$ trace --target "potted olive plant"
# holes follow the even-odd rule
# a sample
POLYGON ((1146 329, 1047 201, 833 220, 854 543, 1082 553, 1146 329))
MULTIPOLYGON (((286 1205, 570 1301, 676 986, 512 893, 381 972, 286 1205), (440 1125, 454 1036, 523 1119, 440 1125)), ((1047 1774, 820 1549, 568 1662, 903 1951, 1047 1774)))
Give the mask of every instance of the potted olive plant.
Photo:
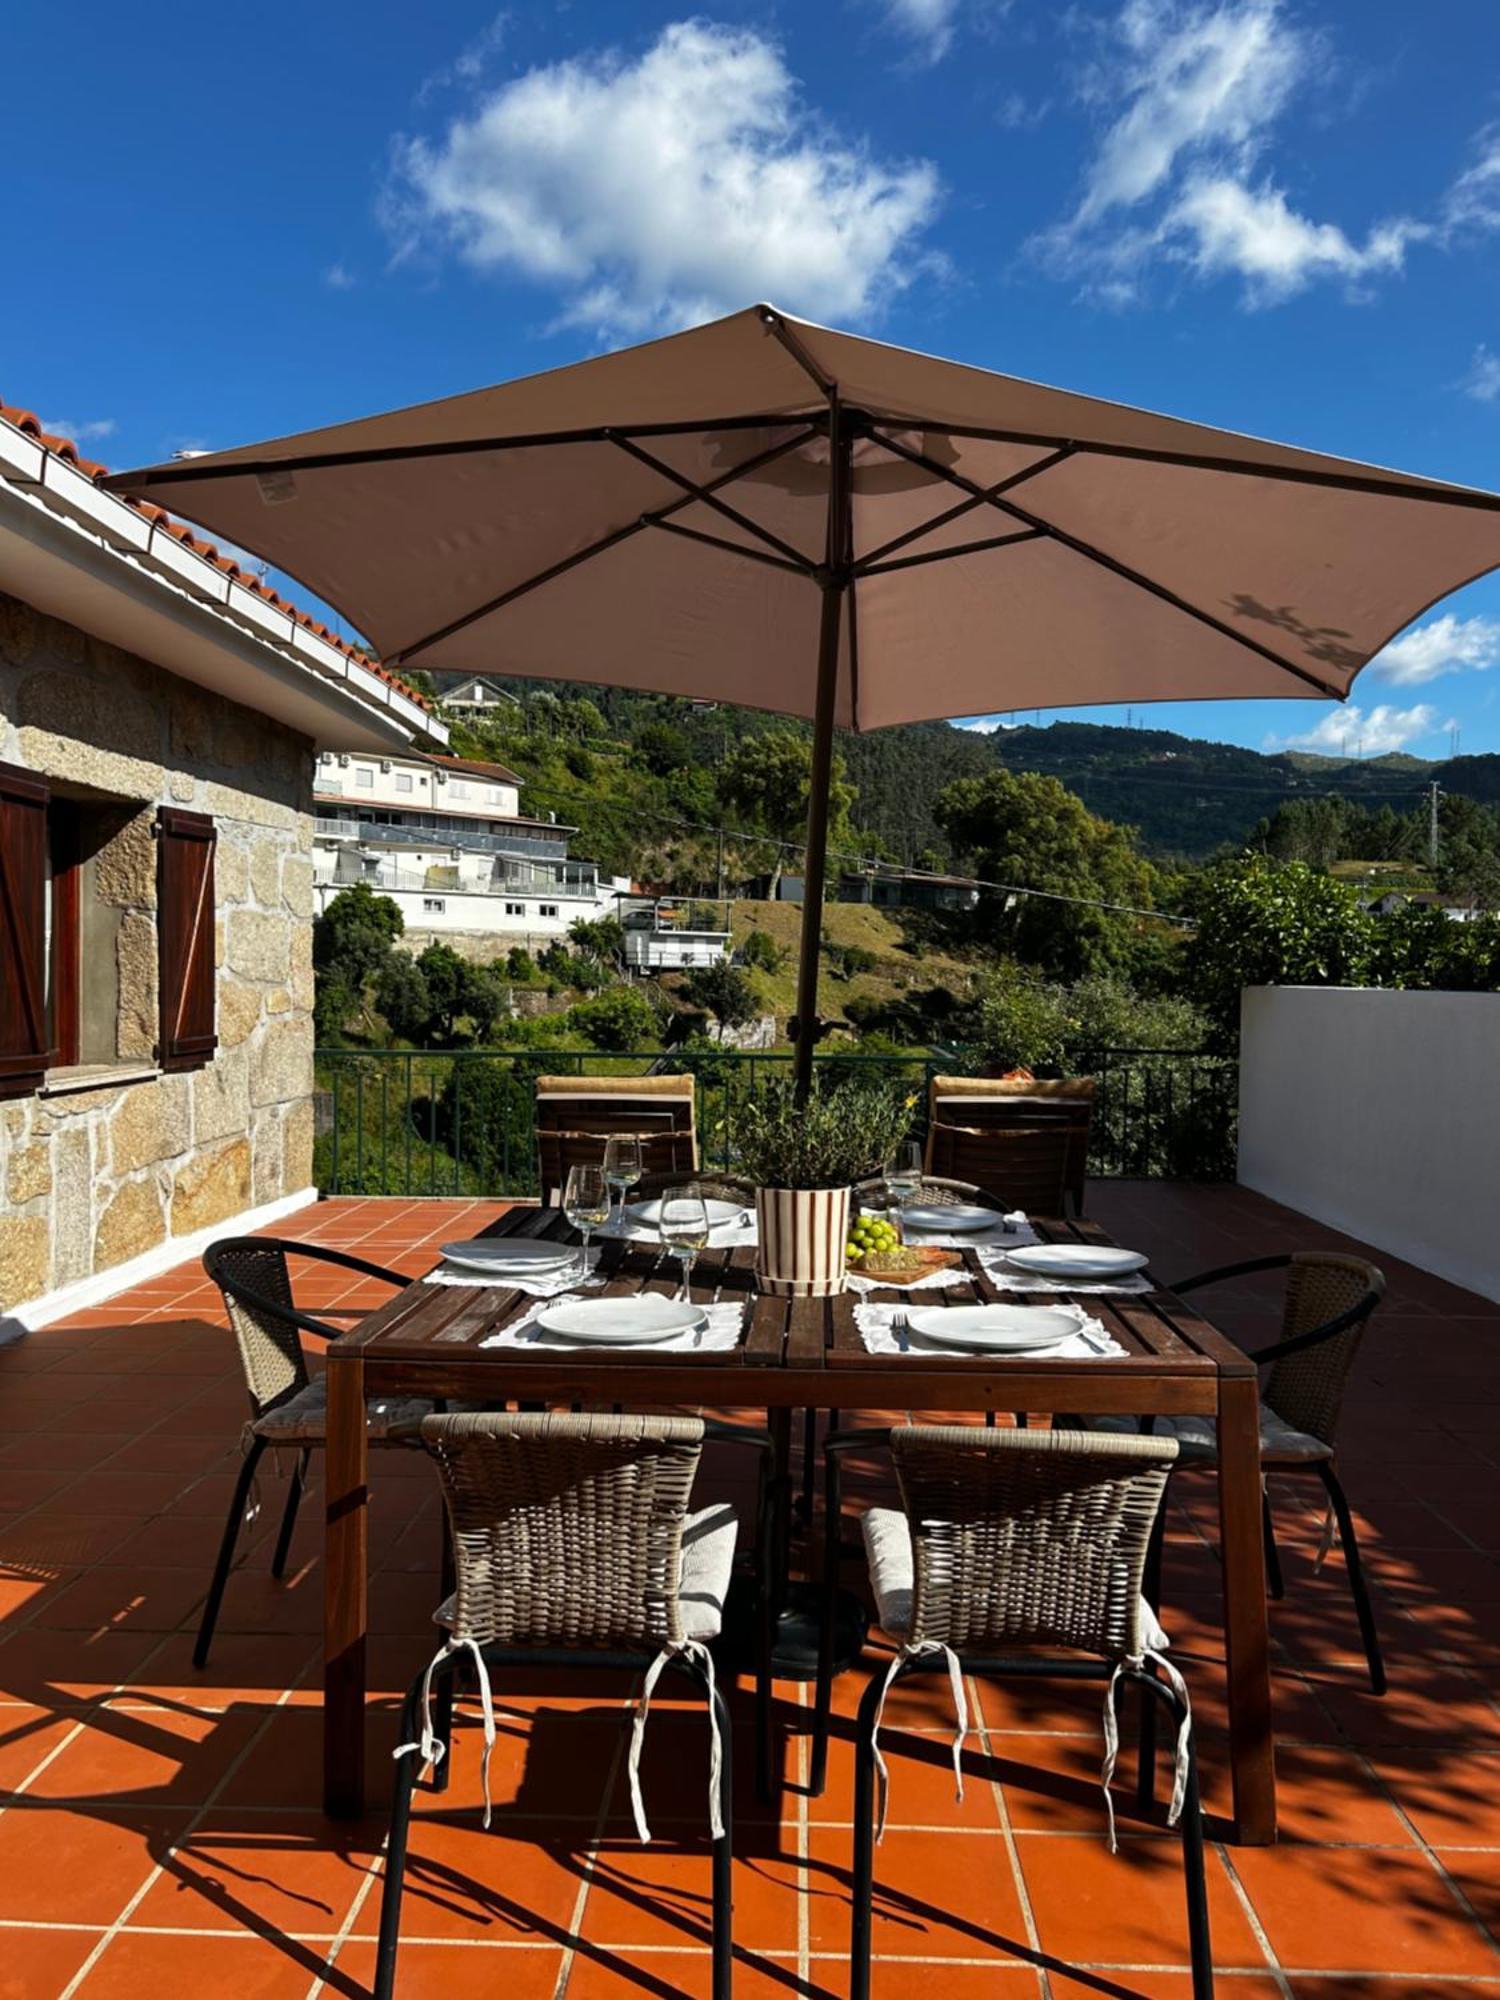
POLYGON ((737 1121, 735 1138, 739 1169, 755 1185, 758 1232, 757 1277, 761 1290, 778 1296, 827 1296, 844 1290, 852 1185, 879 1171, 906 1133, 912 1099, 884 1085, 818 1079, 808 1100, 798 1103, 790 1079, 770 1083, 752 1097, 737 1121))

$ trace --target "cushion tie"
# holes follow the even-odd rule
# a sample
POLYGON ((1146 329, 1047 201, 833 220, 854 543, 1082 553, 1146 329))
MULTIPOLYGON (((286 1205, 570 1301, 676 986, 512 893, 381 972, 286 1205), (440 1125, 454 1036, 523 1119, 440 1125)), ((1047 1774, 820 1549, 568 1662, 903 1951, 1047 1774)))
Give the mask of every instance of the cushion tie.
POLYGON ((1123 1658, 1116 1666, 1108 1684, 1104 1706, 1103 1725, 1105 1752, 1101 1777, 1107 1813, 1110 1853, 1117 1853, 1116 1823, 1110 1788, 1118 1756, 1119 1734, 1115 1699, 1118 1683, 1128 1669, 1141 1674, 1148 1661, 1160 1671, 1182 1706, 1177 1738, 1172 1789, 1166 1824, 1176 1826, 1184 1809, 1191 1743, 1191 1711, 1187 1685, 1173 1663, 1161 1651, 1146 1647, 1140 1653, 1123 1658))
POLYGON ((877 1844, 883 1841, 889 1800, 889 1773, 879 1747, 879 1733, 887 1696, 902 1666, 913 1658, 934 1653, 941 1654, 946 1661, 955 1709, 956 1731, 952 1746, 957 1801, 961 1803, 964 1797, 962 1752, 969 1726, 967 1702, 961 1665, 956 1651, 944 1642, 929 1639, 903 1645, 892 1661, 884 1679, 871 1728, 871 1749, 876 1768, 878 1789, 877 1844))
POLYGON ((631 1804, 638 1837, 644 1844, 650 1841, 640 1780, 640 1766, 652 1693, 665 1667, 675 1657, 687 1657, 701 1664, 706 1681, 710 1732, 709 1802, 711 1838, 716 1842, 724 1838, 721 1804, 722 1742, 717 1713, 715 1671, 711 1651, 699 1640, 684 1638, 665 1642, 647 1670, 633 1718, 628 1763, 631 1804))
POLYGON ((484 1802, 483 1825, 487 1830, 491 1823, 492 1810, 489 1775, 491 1757, 497 1734, 491 1683, 481 1646, 472 1638, 449 1637, 433 1656, 423 1675, 420 1703, 421 1725, 419 1739, 399 1745, 393 1753, 394 1761, 413 1753, 419 1753, 424 1765, 437 1768, 448 1748, 434 1730, 432 1708, 432 1681, 436 1669, 455 1653, 467 1650, 473 1655, 482 1709, 485 1747, 482 1758, 481 1773, 484 1802))

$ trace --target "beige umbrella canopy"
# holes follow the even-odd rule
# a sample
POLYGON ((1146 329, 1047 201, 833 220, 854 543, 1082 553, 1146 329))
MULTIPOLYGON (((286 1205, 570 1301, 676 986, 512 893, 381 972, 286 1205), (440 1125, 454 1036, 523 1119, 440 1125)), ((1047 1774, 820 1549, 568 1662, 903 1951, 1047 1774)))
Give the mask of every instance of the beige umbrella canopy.
MULTIPOLYGON (((1500 497, 1159 416, 821 328, 760 305, 693 330, 504 385, 296 436, 115 476, 111 487, 177 509, 298 578, 351 620, 390 665, 567 679, 722 700, 812 719, 815 727, 800 1020, 813 1023, 831 733, 1000 709, 1185 698, 1345 696, 1356 673, 1391 637, 1440 597, 1500 563, 1500 497)), ((816 1028, 798 1040, 804 1078, 816 1028)))

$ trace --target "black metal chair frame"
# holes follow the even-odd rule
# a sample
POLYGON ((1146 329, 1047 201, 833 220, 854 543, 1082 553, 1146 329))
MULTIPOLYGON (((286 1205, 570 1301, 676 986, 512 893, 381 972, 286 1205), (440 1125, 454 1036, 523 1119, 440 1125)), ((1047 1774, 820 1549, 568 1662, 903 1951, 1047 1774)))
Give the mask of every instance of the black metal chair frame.
MULTIPOLYGON (((1351 1511, 1332 1459, 1310 1462, 1324 1488, 1335 1517, 1366 1658, 1372 1692, 1381 1697, 1387 1691, 1387 1677, 1351 1511)), ((1259 1367, 1323 1343, 1367 1321, 1383 1295, 1372 1288, 1342 1314, 1308 1331, 1246 1353, 1259 1367)), ((1291 1253, 1280 1253, 1209 1270, 1174 1284, 1169 1288, 1177 1297, 1236 1278, 1289 1268, 1294 1261, 1291 1253)), ((1263 1529, 1268 1590, 1273 1600, 1283 1599, 1285 1588, 1269 1491, 1263 1482, 1263 1529)), ((1148 1568, 1148 1598, 1155 1609, 1160 1605, 1163 1528, 1160 1518, 1148 1568)), ((1300 1468, 1293 1462, 1272 1465, 1270 1472, 1295 1474, 1300 1468)), ((1180 1459, 1175 1474, 1209 1467, 1180 1459)), ((1142 1427, 1150 1430, 1155 1419, 1145 1418, 1142 1427)))
MULTIPOLYGON (((223 1239, 209 1247, 202 1260, 205 1273, 218 1286, 257 1311, 326 1341, 337 1340, 344 1329, 227 1277, 222 1268, 224 1257, 235 1249, 248 1246, 333 1265, 403 1288, 410 1279, 351 1253, 300 1241, 256 1236, 223 1239)), ((256 1470, 271 1441, 252 1435, 238 1473, 193 1654, 194 1668, 205 1668, 256 1470)), ((271 1574, 279 1581, 284 1575, 313 1446, 305 1442, 299 1446, 271 1564, 271 1574)), ((252 1408, 253 1417, 267 1414, 252 1408)))
MULTIPOLYGON (((883 1666, 874 1673, 861 1698, 857 1717, 851 1927, 851 2000, 869 2000, 873 1882, 875 1760, 873 1727, 887 1673, 883 1666)), ((836 1432, 825 1440, 827 1507, 822 1630, 808 1790, 816 1798, 825 1790, 833 1672, 833 1612, 842 1557, 840 1458, 847 1450, 887 1448, 890 1432, 889 1427, 836 1432)), ((1213 1984, 1201 1807, 1195 1747, 1190 1736, 1181 1829, 1194 2000, 1212 2000, 1213 1984)), ((1120 1679, 1142 1689, 1142 1720, 1138 1753, 1137 1808, 1144 1817, 1154 1802, 1156 1707, 1163 1702, 1170 1711, 1175 1730, 1185 1713, 1176 1692, 1147 1666, 1137 1669, 1125 1662, 1120 1679)), ((1053 1678, 1107 1682, 1117 1669, 1114 1661, 1028 1655, 1006 1658, 958 1654, 964 1671, 998 1679, 1053 1678)), ((948 1670, 942 1656, 918 1656, 900 1663, 895 1682, 921 1671, 948 1670)))
MULTIPOLYGON (((756 1764, 758 1797, 769 1804, 774 1796, 771 1751, 772 1652, 773 1640, 771 1576, 774 1497, 769 1473, 773 1455, 770 1435, 704 1419, 704 1442, 749 1446, 762 1454, 754 1562, 756 1601, 756 1764)), ((397 1760, 381 1908, 374 2000, 391 2000, 394 1989, 411 1801, 422 1770, 416 1750, 397 1760)), ((717 1685, 711 1696, 723 1747, 719 1796, 723 1835, 713 1846, 712 2000, 730 2000, 732 1979, 732 1727, 727 1705, 717 1685)), ((631 1651, 491 1646, 480 1648, 487 1669, 520 1666, 646 1672, 655 1655, 631 1651)), ((471 1656, 465 1651, 443 1660, 432 1674, 434 1728, 444 1748, 425 1788, 439 1794, 446 1791, 451 1767, 451 1742, 456 1678, 471 1656)), ((410 1685, 403 1704, 401 1742, 414 1745, 420 1737, 425 1668, 410 1685)), ((710 1686, 700 1662, 679 1654, 669 1664, 691 1675, 708 1699, 710 1686)), ((394 1442, 414 1442, 419 1434, 404 1427, 392 1434, 394 1442)))

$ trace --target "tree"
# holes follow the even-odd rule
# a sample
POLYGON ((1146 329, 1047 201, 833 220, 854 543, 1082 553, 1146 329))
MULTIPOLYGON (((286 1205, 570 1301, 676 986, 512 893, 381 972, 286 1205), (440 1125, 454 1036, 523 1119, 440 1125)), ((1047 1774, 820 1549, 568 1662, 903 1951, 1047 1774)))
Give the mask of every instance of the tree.
POLYGON ((605 962, 616 960, 624 949, 624 929, 619 919, 613 916, 593 919, 580 918, 570 925, 568 936, 575 951, 605 962))
POLYGON ((570 1020, 601 1051, 616 1053, 652 1048, 659 1038, 660 1026, 656 1011, 637 989, 622 984, 610 988, 596 998, 579 1004, 570 1010, 570 1020))
POLYGON ((690 1004, 710 1014, 725 1028, 741 1027, 754 1019, 759 1009, 754 984, 746 973, 724 958, 716 963, 695 969, 684 981, 683 992, 690 1004))
POLYGON ((935 803, 935 815, 955 847, 988 882, 1045 891, 1073 902, 987 891, 974 918, 982 934, 1002 951, 1063 979, 1127 962, 1138 923, 1098 904, 1149 907, 1154 900, 1154 871, 1137 853, 1132 832, 1093 814, 1057 778, 996 768, 981 776, 962 778, 945 788, 935 803))
POLYGON ((1188 907, 1197 924, 1184 949, 1184 969, 1189 991, 1210 1014, 1222 1036, 1231 1041, 1237 1033, 1240 991, 1246 986, 1268 984, 1333 985, 1361 983, 1368 973, 1374 926, 1352 887, 1301 862, 1278 863, 1261 855, 1224 860, 1204 871, 1189 895, 1188 907))
MULTIPOLYGON (((745 739, 725 761, 719 773, 718 790, 722 810, 735 816, 745 830, 765 835, 778 843, 773 864, 773 878, 778 880, 783 868, 784 844, 800 844, 806 824, 811 774, 811 745, 808 738, 780 728, 745 739)), ((850 839, 849 815, 856 793, 845 780, 843 758, 835 755, 829 791, 829 838, 835 848, 850 839)))
POLYGON ((773 975, 779 971, 787 956, 786 951, 774 941, 768 933, 755 928, 748 934, 740 948, 740 958, 746 966, 759 968, 773 975))
POLYGON ((633 747, 636 758, 652 776, 668 777, 689 763, 692 755, 692 747, 686 734, 674 725, 663 721, 655 721, 646 724, 637 732, 633 747))
POLYGON ((427 1045, 433 1016, 433 1005, 426 978, 415 960, 404 952, 391 951, 375 982, 375 1002, 392 1035, 421 1047, 427 1045))
POLYGON ((529 983, 536 975, 536 965, 529 950, 523 946, 517 945, 511 947, 507 955, 506 966, 507 978, 518 983, 529 983))
POLYGON ((313 963, 320 974, 337 973, 355 994, 381 969, 395 940, 404 933, 404 919, 394 899, 376 894, 368 883, 360 882, 336 893, 313 926, 313 963))

